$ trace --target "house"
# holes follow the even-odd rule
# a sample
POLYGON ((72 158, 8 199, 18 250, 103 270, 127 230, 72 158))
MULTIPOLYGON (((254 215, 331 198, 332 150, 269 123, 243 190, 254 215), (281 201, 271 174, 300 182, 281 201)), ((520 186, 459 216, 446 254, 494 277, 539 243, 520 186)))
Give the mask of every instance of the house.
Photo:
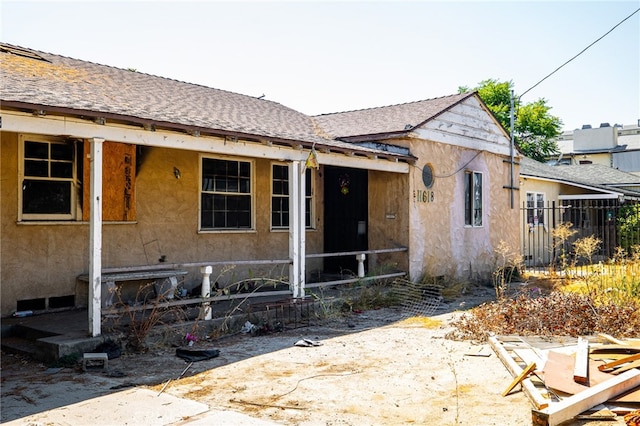
POLYGON ((552 159, 552 163, 571 164, 575 165, 582 164, 602 164, 615 169, 640 175, 640 121, 635 124, 624 125, 616 124, 612 126, 608 123, 601 123, 598 128, 590 125, 583 125, 581 129, 563 132, 557 141, 560 154, 558 158, 552 159))
POLYGON ((569 222, 576 232, 566 243, 565 250, 571 250, 571 244, 577 239, 595 235, 601 242, 600 248, 597 254, 600 259, 612 256, 618 247, 629 249, 631 245, 640 243, 635 234, 630 242, 623 241, 629 236, 620 233, 618 219, 624 216, 630 207, 640 203, 640 176, 618 170, 603 164, 559 165, 554 166, 523 157, 520 161, 520 194, 522 242, 522 253, 527 266, 540 266, 556 262, 560 247, 552 231, 560 224, 569 222))
POLYGON ((94 335, 100 334, 100 316, 109 295, 103 283, 138 271, 156 278, 169 270, 172 291, 180 278, 180 287, 193 291, 202 285, 202 296, 207 297, 209 286, 228 290, 242 277, 268 277, 287 286, 274 293, 300 298, 323 277, 352 271, 351 276, 396 276, 405 274, 414 281, 426 274, 460 280, 488 280, 493 266, 493 250, 500 241, 518 245, 518 217, 512 201, 518 172, 507 135, 475 93, 457 94, 413 103, 310 117, 276 102, 0 43, 1 193, 2 204, 1 315, 23 310, 46 310, 76 306, 89 307, 89 328, 94 335))

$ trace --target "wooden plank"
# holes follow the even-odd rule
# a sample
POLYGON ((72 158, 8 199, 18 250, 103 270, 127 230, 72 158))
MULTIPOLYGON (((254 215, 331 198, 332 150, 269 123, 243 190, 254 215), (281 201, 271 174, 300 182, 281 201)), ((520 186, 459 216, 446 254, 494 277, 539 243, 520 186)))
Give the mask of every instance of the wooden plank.
POLYGON ((578 341, 577 348, 575 356, 574 368, 573 373, 573 378, 575 382, 585 385, 589 385, 589 342, 581 337, 578 337, 578 341))
POLYGON ((599 333, 598 336, 604 340, 614 344, 621 345, 625 345, 625 342, 615 338, 605 333, 599 333))
MULTIPOLYGON (((544 381, 546 386, 558 391, 569 394, 576 394, 589 388, 586 385, 575 382, 573 378, 574 356, 554 351, 549 351, 548 358, 543 370, 544 376, 544 381)), ((589 379, 589 385, 592 386, 611 379, 613 375, 598 370, 596 362, 590 360, 588 373, 589 379)))
POLYGON ((633 355, 629 356, 601 365, 597 368, 601 371, 604 371, 620 365, 625 364, 632 361, 640 360, 640 353, 633 355))
POLYGON ((625 371, 636 368, 640 368, 640 360, 636 360, 623 366, 616 369, 617 370, 612 371, 612 374, 618 374, 625 371))
POLYGON ((523 380, 530 374, 534 371, 536 367, 536 363, 531 363, 512 381, 502 394, 502 396, 505 396, 509 394, 513 388, 523 380))
POLYGON ((570 397, 564 399, 559 402, 553 404, 543 410, 533 410, 532 414, 534 424, 545 426, 555 426, 573 418, 579 414, 620 394, 639 385, 640 385, 640 371, 636 370, 632 370, 621 374, 570 397))
POLYGON ((537 369, 541 371, 546 361, 546 354, 541 354, 533 348, 529 349, 513 349, 512 352, 526 364, 536 363, 537 369))
MULTIPOLYGON (((494 351, 507 369, 514 377, 520 374, 523 370, 503 347, 499 340, 495 336, 489 337, 489 342, 494 351)), ((540 410, 548 407, 549 403, 543 397, 533 383, 530 378, 525 378, 522 382, 523 391, 535 408, 540 410)))

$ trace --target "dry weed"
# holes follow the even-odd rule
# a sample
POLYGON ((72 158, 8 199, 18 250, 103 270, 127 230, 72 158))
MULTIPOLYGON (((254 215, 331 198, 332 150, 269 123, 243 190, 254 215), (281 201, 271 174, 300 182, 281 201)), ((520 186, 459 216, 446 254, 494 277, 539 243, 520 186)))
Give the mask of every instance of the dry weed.
POLYGON ((463 314, 451 324, 456 328, 446 336, 452 339, 467 339, 485 341, 490 334, 509 335, 552 335, 573 336, 588 335, 602 332, 618 337, 637 337, 640 333, 640 305, 637 301, 621 306, 612 303, 597 304, 588 295, 555 291, 546 296, 534 297, 526 293, 515 298, 486 303, 463 314))

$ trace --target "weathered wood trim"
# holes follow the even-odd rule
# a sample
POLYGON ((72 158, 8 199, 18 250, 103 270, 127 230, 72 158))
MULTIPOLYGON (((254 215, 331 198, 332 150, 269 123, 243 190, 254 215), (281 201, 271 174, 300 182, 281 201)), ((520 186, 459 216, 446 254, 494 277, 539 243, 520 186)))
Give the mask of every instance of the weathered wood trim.
POLYGON ((640 385, 640 371, 635 369, 621 374, 615 377, 576 394, 550 406, 544 410, 540 411, 533 410, 533 422, 535 425, 548 426, 555 426, 573 418, 579 414, 593 407, 640 385))
MULTIPOLYGON (((89 139, 98 135, 108 141, 148 146, 239 156, 271 159, 281 161, 307 161, 308 150, 298 150, 280 145, 270 145, 243 140, 231 142, 224 138, 207 135, 197 137, 184 133, 161 130, 152 131, 118 124, 100 125, 93 122, 69 117, 51 116, 36 117, 23 113, 2 111, 2 131, 48 135, 61 135, 82 139, 89 139)), ((351 156, 329 150, 318 152, 318 162, 322 164, 399 173, 409 173, 409 163, 397 161, 397 157, 389 156, 390 160, 382 159, 382 153, 376 160, 366 157, 366 153, 351 156)), ((355 145, 353 151, 358 151, 355 145)))

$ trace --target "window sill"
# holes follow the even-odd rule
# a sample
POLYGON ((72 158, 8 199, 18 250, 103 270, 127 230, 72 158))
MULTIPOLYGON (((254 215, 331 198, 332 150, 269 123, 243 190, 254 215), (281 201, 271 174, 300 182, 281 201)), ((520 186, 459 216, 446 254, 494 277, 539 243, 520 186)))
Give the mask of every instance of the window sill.
POLYGON ((246 234, 257 233, 257 230, 253 229, 200 229, 199 231, 198 229, 198 234, 229 234, 233 233, 242 234, 246 234))

